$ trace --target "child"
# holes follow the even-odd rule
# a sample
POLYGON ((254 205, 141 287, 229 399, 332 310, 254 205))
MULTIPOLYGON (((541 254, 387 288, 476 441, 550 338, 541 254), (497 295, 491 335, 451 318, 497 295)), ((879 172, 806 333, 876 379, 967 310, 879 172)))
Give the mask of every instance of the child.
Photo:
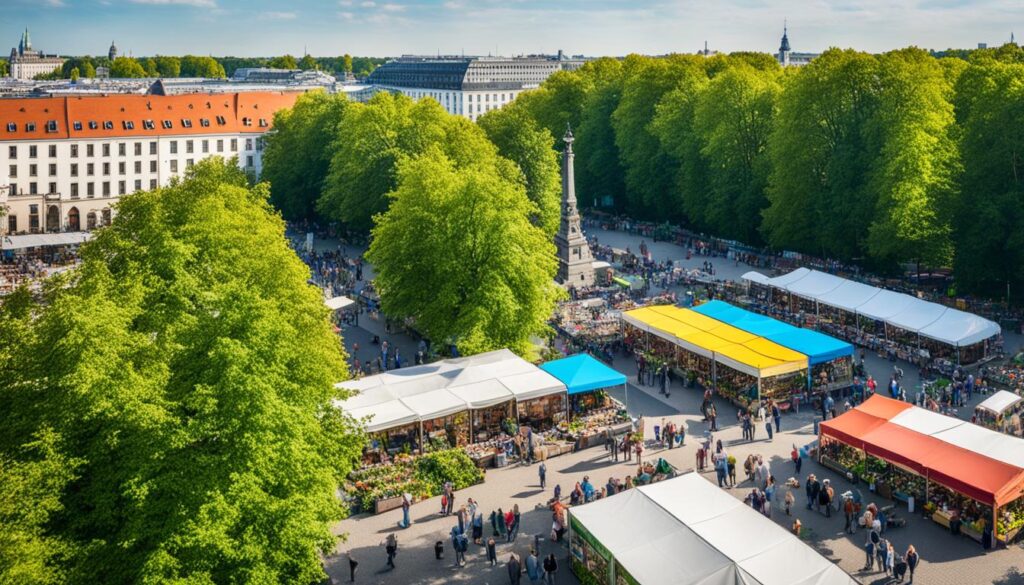
POLYGON ((496 566, 497 562, 496 551, 496 544, 494 538, 489 538, 486 545, 487 549, 487 558, 491 566, 496 566))
POLYGON ((785 512, 787 516, 791 516, 791 508, 795 501, 795 498, 793 494, 791 489, 787 489, 787 492, 785 496, 785 512))

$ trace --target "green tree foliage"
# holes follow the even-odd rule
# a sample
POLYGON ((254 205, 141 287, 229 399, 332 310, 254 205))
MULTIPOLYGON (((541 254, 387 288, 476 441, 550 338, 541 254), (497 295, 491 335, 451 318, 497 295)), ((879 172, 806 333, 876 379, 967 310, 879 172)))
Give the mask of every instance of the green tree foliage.
POLYGON ((110 68, 110 78, 141 78, 146 77, 146 72, 143 67, 137 60, 129 57, 117 57, 113 62, 110 68))
POLYGON ((389 210, 378 218, 368 258, 375 264, 384 312, 394 317, 415 319, 416 327, 433 340, 454 342, 461 353, 467 354, 507 347, 522 355, 531 355, 530 337, 543 331, 553 308, 557 290, 553 281, 557 266, 554 246, 548 234, 528 219, 537 211, 528 198, 513 164, 484 149, 473 164, 461 164, 447 157, 438 145, 431 145, 421 155, 404 159, 398 166, 398 179, 389 210))
POLYGON ((341 121, 346 108, 351 104, 344 95, 326 93, 318 91, 305 94, 299 97, 292 109, 278 111, 275 115, 273 131, 267 135, 263 157, 262 179, 271 184, 271 201, 287 219, 307 218, 312 216, 331 162, 333 151, 326 147, 340 138, 341 121))
POLYGON ((308 54, 306 54, 298 63, 300 69, 307 70, 314 70, 319 68, 318 61, 308 54))
POLYGON ((386 194, 397 186, 396 166, 402 159, 424 153, 432 144, 440 147, 455 164, 469 164, 483 153, 494 152, 494 146, 488 142, 482 130, 465 119, 450 115, 434 100, 426 99, 415 102, 407 97, 384 92, 376 95, 366 104, 353 104, 346 108, 341 122, 343 130, 333 147, 333 155, 323 192, 317 206, 319 212, 332 220, 340 220, 355 230, 368 231, 376 214, 386 211, 388 201, 386 194))
POLYGON ((48 73, 43 73, 37 74, 32 78, 35 80, 56 80, 63 79, 63 73, 62 68, 59 67, 48 73))
POLYGON ((181 58, 180 65, 180 74, 184 77, 215 78, 222 78, 226 77, 226 73, 222 65, 212 57, 204 56, 187 55, 181 58))
POLYGON ((873 220, 878 194, 870 188, 871 170, 880 148, 876 125, 869 124, 878 110, 878 60, 873 56, 849 50, 831 49, 789 79, 780 97, 778 118, 769 142, 772 165, 768 194, 770 205, 764 212, 764 227, 769 242, 777 247, 848 259, 861 256, 866 250, 867 229, 873 220))
MULTIPOLYGON (((308 270, 286 244, 283 220, 268 206, 266 186, 249 187, 235 162, 209 158, 167 188, 122 197, 114 223, 81 249, 82 265, 56 278, 38 303, 24 297, 13 309, 17 341, 0 331, 0 362, 19 366, 0 368, 0 401, 4 404, 0 443, 4 474, 26 485, 2 486, 4 497, 13 492, 24 506, 40 506, 40 515, 49 515, 44 535, 62 543, 50 561, 61 581, 76 583, 311 583, 323 578, 319 554, 335 544, 327 525, 342 514, 334 493, 339 475, 346 473, 361 450, 362 438, 329 402, 338 394, 332 385, 345 376, 344 352, 328 321, 319 289, 306 285, 308 270), (74 460, 74 477, 59 493, 60 510, 52 503, 50 485, 33 486, 32 477, 52 475, 30 469, 34 461, 54 462, 65 474, 74 460), (45 446, 47 428, 57 435, 60 459, 23 448, 28 437, 45 446)), ((24 521, 28 538, 38 517, 24 521)))
POLYGON ((5 77, 9 75, 9 64, 7 59, 0 59, 0 76, 5 77))
POLYGON ((83 57, 76 57, 68 58, 64 63, 62 67, 62 77, 70 79, 71 73, 74 69, 78 69, 80 77, 89 78, 95 77, 95 67, 93 63, 93 59, 88 56, 83 57))
MULTIPOLYGON (((773 124, 778 95, 781 90, 778 67, 759 70, 749 66, 732 66, 712 79, 698 99, 694 113, 694 132, 699 138, 701 156, 706 163, 706 182, 702 189, 692 181, 687 191, 692 196, 704 190, 708 204, 700 216, 690 216, 713 233, 752 243, 759 243, 760 211, 768 205, 765 193, 770 165, 767 153, 767 143, 773 124)), ((663 142, 671 137, 663 136, 663 142)))
POLYGON ((956 114, 962 133, 962 174, 959 181, 961 196, 954 213, 955 275, 965 290, 1001 296, 1008 292, 1018 301, 1024 292, 1024 156, 1024 135, 1020 130, 1024 124, 1024 64, 1013 62, 1008 63, 989 57, 976 60, 959 78, 956 114))
POLYGON ((515 163, 521 172, 521 181, 525 186, 528 197, 537 209, 537 214, 532 220, 551 236, 557 231, 560 220, 561 181, 558 157, 553 149, 555 140, 547 130, 539 126, 524 108, 518 104, 514 103, 503 108, 486 113, 477 121, 489 139, 497 146, 499 154, 515 163))
POLYGON ((160 75, 158 69, 156 60, 152 58, 148 58, 144 59, 140 59, 140 63, 145 71, 147 77, 159 77, 160 75))
POLYGON ((79 68, 73 68, 70 73, 69 79, 74 82, 78 81, 80 77, 80 73, 78 69, 79 68))
POLYGON ((626 202, 625 172, 615 140, 615 131, 612 124, 612 116, 619 106, 624 78, 624 72, 620 62, 613 61, 600 69, 607 75, 595 76, 593 89, 586 96, 574 147, 576 159, 577 196, 583 207, 608 198, 620 209, 625 208, 626 202))
POLYGON ((281 56, 272 59, 269 63, 269 67, 283 69, 298 69, 299 67, 298 63, 294 56, 288 54, 281 56))
POLYGON ((345 54, 341 59, 341 72, 353 73, 353 59, 351 55, 345 54))
POLYGON ((157 56, 155 59, 156 68, 160 77, 169 78, 173 78, 181 76, 181 61, 179 58, 170 56, 157 56))

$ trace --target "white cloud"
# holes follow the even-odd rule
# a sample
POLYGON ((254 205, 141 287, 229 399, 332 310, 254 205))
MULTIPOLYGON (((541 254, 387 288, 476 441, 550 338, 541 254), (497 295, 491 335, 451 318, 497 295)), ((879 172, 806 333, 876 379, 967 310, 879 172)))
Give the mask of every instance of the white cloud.
POLYGON ((217 6, 215 0, 128 0, 132 3, 146 5, 177 5, 198 7, 207 8, 216 8, 217 6))
POLYGON ((354 15, 352 12, 340 11, 342 12, 338 12, 338 16, 343 20, 351 21, 354 20, 354 15))
POLYGON ((377 5, 373 0, 366 0, 362 2, 361 1, 360 6, 364 8, 371 8, 377 5))
POLYGON ((392 13, 403 12, 406 7, 402 5, 398 4, 391 3, 387 3, 380 6, 380 10, 384 12, 388 12, 392 13))
POLYGON ((462 8, 462 4, 460 2, 454 1, 448 1, 443 4, 444 8, 451 9, 458 9, 462 8))
POLYGON ((45 0, 44 3, 46 6, 53 7, 65 7, 66 5, 63 0, 45 0))
POLYGON ((349 7, 353 6, 353 0, 339 0, 338 4, 342 7, 349 7))
POLYGON ((270 11, 261 13, 258 17, 262 20, 293 20, 297 18, 297 14, 294 12, 288 12, 270 11))

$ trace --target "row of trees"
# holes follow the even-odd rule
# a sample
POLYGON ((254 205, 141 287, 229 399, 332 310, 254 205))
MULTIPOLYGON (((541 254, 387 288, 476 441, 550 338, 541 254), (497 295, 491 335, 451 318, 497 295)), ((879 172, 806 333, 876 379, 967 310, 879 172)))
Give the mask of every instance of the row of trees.
POLYGON ((331 402, 340 396, 332 385, 346 377, 345 355, 327 317, 320 290, 307 284, 308 269, 286 243, 283 220, 269 205, 266 185, 250 187, 235 161, 207 160, 196 165, 185 180, 165 188, 121 198, 116 220, 81 248, 81 265, 49 282, 38 298, 24 288, 0 301, 0 527, 0 583, 314 583, 322 580, 321 555, 336 545, 329 526, 343 515, 334 489, 360 457, 364 436, 331 402))
MULTIPOLYGON (((85 56, 68 58, 62 67, 50 73, 38 75, 36 79, 64 79, 95 78, 97 67, 108 67, 112 78, 179 77, 223 78, 232 75, 236 69, 244 67, 265 67, 289 69, 318 70, 339 73, 352 73, 358 77, 364 77, 386 60, 380 58, 343 56, 315 58, 307 54, 300 59, 287 55, 271 58, 256 58, 216 57, 187 55, 182 57, 170 56, 140 57, 118 57, 113 61, 104 56, 99 57, 85 56)), ((0 74, 6 75, 6 60, 0 67, 0 74)))
POLYGON ((577 179, 582 203, 589 205, 612 199, 617 210, 641 219, 674 221, 719 236, 865 264, 886 271, 906 261, 938 267, 953 266, 963 290, 996 296, 1004 295, 1007 286, 1024 293, 1024 173, 1019 155, 1024 111, 1020 88, 1024 77, 1024 53, 1014 44, 995 50, 971 52, 969 59, 940 58, 913 48, 878 55, 831 49, 805 67, 784 70, 768 55, 742 53, 708 58, 678 55, 661 58, 634 56, 594 61, 575 72, 556 72, 537 91, 524 94, 513 104, 556 137, 570 122, 577 131, 577 179))
POLYGON ((264 151, 263 178, 271 183, 271 199, 287 218, 303 218, 319 214, 359 231, 372 231, 373 241, 368 256, 374 264, 384 310, 391 318, 415 318, 416 328, 436 343, 453 343, 465 354, 507 347, 525 355, 531 352, 530 336, 543 332, 557 296, 552 282, 556 267, 552 237, 559 223, 559 170, 553 137, 520 110, 510 109, 489 112, 478 125, 448 113, 434 100, 413 101, 404 96, 381 92, 365 104, 350 102, 343 96, 315 92, 300 97, 292 109, 278 113, 264 151))

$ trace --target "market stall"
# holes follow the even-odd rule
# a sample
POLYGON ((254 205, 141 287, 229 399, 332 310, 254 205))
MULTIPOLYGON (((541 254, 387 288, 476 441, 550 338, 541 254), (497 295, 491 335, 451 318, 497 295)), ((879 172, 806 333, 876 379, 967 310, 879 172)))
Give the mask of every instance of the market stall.
POLYGON ((975 409, 975 423, 984 427, 1006 433, 1020 435, 1020 413, 1024 406, 1024 398, 1017 394, 1003 390, 1000 390, 979 404, 975 409))
POLYGON ((575 440, 580 448, 590 447, 591 442, 602 439, 608 433, 615 434, 626 431, 630 423, 624 406, 609 395, 605 390, 617 386, 626 386, 626 376, 587 354, 578 354, 570 357, 546 362, 540 368, 565 385, 568 397, 568 419, 562 427, 566 436, 575 440))
POLYGON ((856 582, 851 576, 785 529, 695 473, 688 473, 665 481, 628 490, 614 496, 569 509, 569 537, 571 570, 582 583, 626 585, 665 585, 683 583, 710 585, 814 583, 824 585, 852 585, 856 582))
POLYGON ((862 404, 834 419, 820 423, 820 455, 823 464, 858 475, 874 484, 888 484, 892 498, 912 496, 940 524, 978 538, 987 529, 992 531, 995 539, 1005 542, 1014 540, 1024 525, 1024 441, 963 421, 875 394, 862 404), (869 461, 873 458, 890 465, 883 471, 869 461))
POLYGON ((772 342, 805 355, 811 367, 807 386, 817 392, 829 391, 850 386, 852 382, 854 349, 852 345, 818 332, 797 327, 784 322, 737 307, 723 301, 714 300, 694 307, 694 311, 718 320, 750 333, 758 335, 772 342))
POLYGON ((769 398, 784 400, 806 389, 807 381, 808 359, 806 355, 693 310, 673 306, 657 305, 634 310, 623 313, 623 326, 627 329, 626 337, 642 344, 641 349, 683 368, 699 367, 696 377, 710 379, 711 386, 731 400, 742 405, 769 398))

